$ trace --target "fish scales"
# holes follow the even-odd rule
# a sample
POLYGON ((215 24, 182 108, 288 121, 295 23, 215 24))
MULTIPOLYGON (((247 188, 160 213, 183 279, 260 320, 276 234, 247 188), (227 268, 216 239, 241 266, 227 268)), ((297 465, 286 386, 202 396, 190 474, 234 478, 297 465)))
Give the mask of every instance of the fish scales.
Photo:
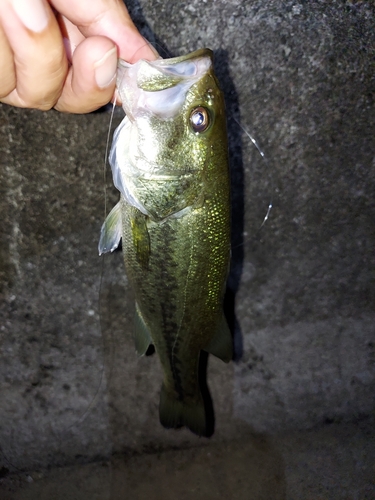
POLYGON ((121 192, 120 204, 110 213, 103 226, 99 249, 101 253, 115 249, 121 237, 127 275, 135 294, 136 305, 135 337, 138 354, 144 354, 149 344, 154 344, 162 366, 164 375, 159 410, 161 423, 166 427, 186 426, 198 435, 207 435, 206 415, 198 378, 200 350, 206 350, 229 362, 232 356, 231 336, 223 315, 222 306, 230 255, 230 207, 227 139, 224 100, 213 71, 211 50, 203 49, 186 56, 149 63, 145 61, 123 67, 119 90, 127 116, 115 134, 110 159, 115 184, 121 192))

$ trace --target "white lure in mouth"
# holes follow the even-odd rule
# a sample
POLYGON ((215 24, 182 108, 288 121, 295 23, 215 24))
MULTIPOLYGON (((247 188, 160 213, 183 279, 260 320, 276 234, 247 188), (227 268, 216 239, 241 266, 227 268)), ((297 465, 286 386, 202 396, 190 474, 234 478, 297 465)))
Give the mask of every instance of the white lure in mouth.
POLYGON ((132 65, 121 62, 119 68, 119 74, 117 82, 118 92, 123 104, 124 109, 130 120, 145 113, 158 116, 159 118, 168 119, 173 118, 179 111, 185 100, 187 91, 210 69, 212 62, 210 57, 205 56, 189 61, 182 61, 173 63, 173 59, 166 60, 160 59, 151 62, 142 60, 132 65))

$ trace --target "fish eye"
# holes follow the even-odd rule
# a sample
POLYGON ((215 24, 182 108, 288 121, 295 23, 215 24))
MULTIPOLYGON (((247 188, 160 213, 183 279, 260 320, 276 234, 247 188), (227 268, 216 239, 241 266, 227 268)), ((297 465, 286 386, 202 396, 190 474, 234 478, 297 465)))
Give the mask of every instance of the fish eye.
POLYGON ((190 118, 190 123, 193 130, 198 133, 202 133, 208 128, 210 124, 210 120, 209 113, 207 109, 201 106, 195 108, 191 111, 190 118))

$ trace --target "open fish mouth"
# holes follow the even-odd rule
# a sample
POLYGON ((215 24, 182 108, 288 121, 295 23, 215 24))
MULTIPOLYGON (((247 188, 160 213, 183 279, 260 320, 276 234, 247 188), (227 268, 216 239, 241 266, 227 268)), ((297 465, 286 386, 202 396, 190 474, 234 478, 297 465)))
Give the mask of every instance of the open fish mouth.
POLYGON ((119 95, 123 103, 124 110, 130 121, 134 121, 145 114, 152 115, 165 119, 172 119, 179 111, 185 100, 186 93, 212 66, 212 51, 208 49, 201 49, 186 56, 167 59, 158 59, 154 61, 140 61, 136 64, 130 65, 123 61, 119 62, 117 85, 119 95))

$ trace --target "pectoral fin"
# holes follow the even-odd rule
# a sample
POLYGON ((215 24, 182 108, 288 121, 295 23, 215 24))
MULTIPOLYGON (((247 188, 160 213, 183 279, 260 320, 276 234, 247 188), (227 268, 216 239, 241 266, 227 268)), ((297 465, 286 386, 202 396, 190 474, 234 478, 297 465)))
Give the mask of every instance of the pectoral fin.
POLYGON ((122 224, 121 215, 120 202, 115 205, 115 206, 108 215, 105 220, 102 226, 101 231, 100 238, 98 246, 99 255, 104 253, 113 252, 118 246, 120 242, 122 235, 122 224))
POLYGON ((233 348, 232 337, 226 320, 223 313, 215 334, 208 344, 204 349, 207 352, 214 355, 222 360, 227 363, 232 359, 233 355, 233 348))
POLYGON ((132 207, 131 210, 130 220, 133 242, 136 252, 136 259, 143 269, 147 269, 150 255, 150 240, 147 225, 147 217, 134 207, 132 207))
POLYGON ((152 342, 151 336, 149 330, 144 321, 140 311, 137 304, 136 305, 135 320, 134 324, 135 330, 135 343, 136 351, 139 356, 143 356, 146 352, 149 346, 152 342))

